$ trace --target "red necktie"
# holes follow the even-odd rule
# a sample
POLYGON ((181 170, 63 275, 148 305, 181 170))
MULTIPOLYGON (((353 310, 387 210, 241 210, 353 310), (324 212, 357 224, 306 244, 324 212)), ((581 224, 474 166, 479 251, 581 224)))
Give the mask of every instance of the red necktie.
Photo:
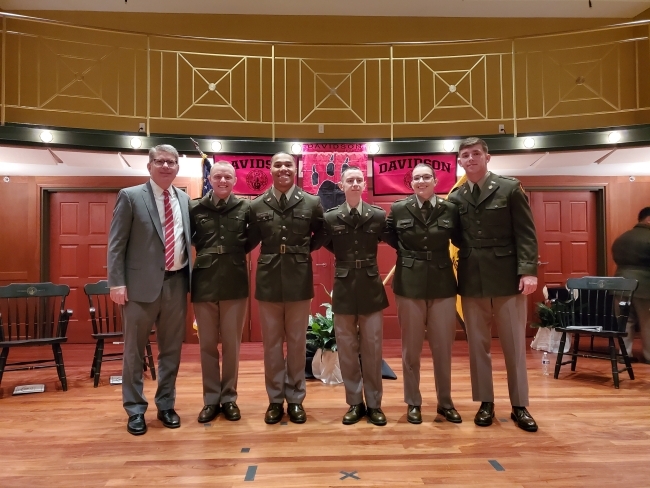
POLYGON ((174 264, 174 246, 175 242, 174 229, 174 221, 172 209, 170 201, 170 195, 169 190, 164 190, 163 194, 164 198, 164 207, 165 219, 164 223, 165 243, 165 269, 170 271, 174 264))

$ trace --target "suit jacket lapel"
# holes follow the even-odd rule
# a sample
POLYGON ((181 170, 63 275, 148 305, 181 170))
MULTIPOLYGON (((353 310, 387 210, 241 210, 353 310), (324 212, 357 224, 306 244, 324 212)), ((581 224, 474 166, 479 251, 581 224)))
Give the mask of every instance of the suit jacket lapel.
POLYGON ((479 199, 476 205, 477 206, 479 205, 485 200, 499 188, 499 186, 495 180, 493 180, 491 175, 486 181, 481 191, 479 199))
POLYGON ((148 210, 155 227, 160 238, 163 243, 165 242, 164 236, 160 219, 154 193, 149 181, 143 187, 143 194, 142 194, 144 202, 148 210))
POLYGON ((418 220, 425 225, 426 223, 423 216, 416 196, 413 194, 407 198, 406 207, 409 212, 418 220))
POLYGON ((226 206, 222 212, 227 213, 235 207, 240 203, 240 199, 233 194, 231 194, 226 205, 226 206))
POLYGON ((296 186, 294 189, 293 193, 289 199, 288 200, 287 205, 285 209, 285 212, 292 208, 302 201, 304 198, 302 194, 302 190, 301 190, 296 186))
POLYGON ((272 187, 265 192, 265 193, 263 197, 263 201, 276 212, 280 214, 284 212, 280 209, 279 204, 273 193, 272 187))
POLYGON ((346 203, 342 203, 344 204, 339 205, 337 212, 337 217, 344 222, 354 228, 354 224, 347 208, 347 207, 346 203))
POLYGON ((461 197, 462 198, 469 204, 470 204, 476 208, 477 204, 474 200, 471 194, 471 190, 468 183, 466 181, 460 188, 459 190, 458 190, 461 197))
POLYGON ((370 205, 363 201, 362 206, 362 210, 358 226, 361 227, 366 222, 370 219, 371 219, 374 213, 374 209, 370 205))
POLYGON ((436 199, 436 205, 433 209, 429 219, 429 223, 434 221, 444 212, 444 208, 442 204, 441 205, 441 201, 437 196, 436 199))

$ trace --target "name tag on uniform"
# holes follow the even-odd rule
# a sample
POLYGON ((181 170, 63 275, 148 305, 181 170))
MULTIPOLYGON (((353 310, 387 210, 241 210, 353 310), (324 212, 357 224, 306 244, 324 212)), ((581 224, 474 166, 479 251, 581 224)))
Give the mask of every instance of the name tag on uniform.
POLYGON ((261 221, 272 220, 273 218, 273 212, 263 212, 258 214, 257 215, 257 220, 261 221))
POLYGON ((397 227, 400 228, 405 228, 413 226, 414 222, 414 219, 401 219, 397 221, 397 227))
POLYGON ((339 232, 345 230, 346 226, 344 225, 332 225, 332 231, 335 232, 339 232))

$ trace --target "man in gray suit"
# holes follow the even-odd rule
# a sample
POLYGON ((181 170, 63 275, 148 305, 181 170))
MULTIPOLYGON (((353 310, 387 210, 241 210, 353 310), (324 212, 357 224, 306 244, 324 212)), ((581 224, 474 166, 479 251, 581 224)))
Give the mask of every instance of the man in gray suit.
POLYGON ((638 286, 633 296, 631 309, 627 325, 628 336, 624 340, 628 355, 631 355, 635 328, 635 324, 638 324, 641 334, 644 360, 650 363, 650 207, 645 207, 639 212, 637 224, 631 229, 625 232, 614 241, 612 248, 612 257, 617 265, 616 276, 635 279, 638 281, 638 286))
POLYGON ((159 420, 168 428, 180 428, 180 419, 174 409, 175 395, 175 383, 178 371, 184 334, 191 262, 190 243, 189 198, 187 194, 171 185, 179 170, 177 150, 169 145, 159 145, 150 150, 148 168, 151 178, 147 183, 121 190, 118 194, 109 235, 108 252, 108 281, 111 299, 118 304, 123 305, 124 349, 122 394, 124 407, 128 415, 127 431, 134 435, 143 435, 147 430, 144 414, 149 404, 143 394, 142 368, 144 351, 152 326, 156 323, 158 348, 158 386, 155 398, 159 420))

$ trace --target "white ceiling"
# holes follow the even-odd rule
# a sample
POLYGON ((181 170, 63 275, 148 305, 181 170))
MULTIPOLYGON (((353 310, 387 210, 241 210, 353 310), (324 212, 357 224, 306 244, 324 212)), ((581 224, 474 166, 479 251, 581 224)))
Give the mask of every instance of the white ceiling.
MULTIPOLYGON (((557 175, 600 176, 637 176, 650 175, 650 147, 637 147, 600 150, 556 152, 550 153, 526 153, 502 155, 493 155, 489 165, 490 169, 500 174, 514 176, 557 175)), ((0 178, 4 176, 135 176, 148 174, 146 167, 148 156, 143 154, 86 151, 34 148, 0 146, 0 178)), ((197 157, 182 157, 178 176, 201 177, 201 160, 197 157)))
POLYGON ((57 10, 174 13, 291 15, 380 16, 446 17, 529 17, 570 18, 615 18, 628 19, 634 17, 650 7, 650 1, 612 0, 591 0, 592 8, 589 7, 589 0, 385 0, 185 0, 67 0, 0 0, 0 8, 7 11, 26 10, 57 10))

